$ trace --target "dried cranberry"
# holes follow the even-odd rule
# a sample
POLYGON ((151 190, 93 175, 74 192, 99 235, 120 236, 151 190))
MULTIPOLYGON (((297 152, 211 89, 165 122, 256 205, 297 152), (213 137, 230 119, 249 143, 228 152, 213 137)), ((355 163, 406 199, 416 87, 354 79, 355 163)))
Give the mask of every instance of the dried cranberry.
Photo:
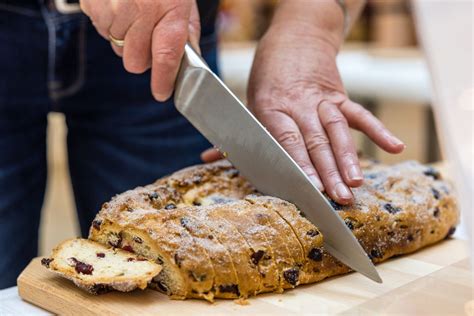
POLYGON ((99 230, 100 230, 100 229, 102 222, 103 221, 99 220, 95 219, 97 220, 93 220, 92 225, 94 229, 99 230))
POLYGON ((258 265, 259 261, 261 260, 265 253, 265 251, 261 250, 259 250, 251 254, 251 260, 253 264, 258 265))
POLYGON ((130 245, 126 245, 122 247, 122 249, 129 252, 134 253, 134 250, 130 245))
POLYGON ((99 258, 104 258, 105 257, 105 253, 99 252, 95 254, 97 255, 96 256, 99 258))
POLYGON ((75 263, 75 267, 74 267, 76 272, 82 274, 91 275, 93 271, 94 270, 92 265, 79 261, 75 258, 71 258, 69 259, 75 263))
POLYGON ((41 264, 46 267, 49 268, 50 263, 55 259, 51 258, 42 258, 41 260, 41 264))
POLYGON ((322 251, 320 249, 316 248, 312 248, 308 254, 308 258, 314 261, 322 261, 323 257, 322 251))
POLYGON ((395 214, 401 211, 401 208, 400 207, 396 207, 389 203, 387 203, 383 206, 386 211, 387 211, 391 214, 395 214))
POLYGON ((240 296, 240 293, 239 288, 237 284, 229 284, 227 285, 219 285, 219 291, 222 293, 233 293, 237 295, 238 296, 240 296))
POLYGON ((285 271, 284 270, 283 275, 285 280, 290 284, 294 286, 295 286, 298 284, 299 278, 299 270, 297 269, 289 269, 285 271))
POLYGON ((312 229, 308 231, 307 231, 306 235, 311 236, 309 237, 314 237, 319 235, 319 231, 316 230, 316 229, 312 229))

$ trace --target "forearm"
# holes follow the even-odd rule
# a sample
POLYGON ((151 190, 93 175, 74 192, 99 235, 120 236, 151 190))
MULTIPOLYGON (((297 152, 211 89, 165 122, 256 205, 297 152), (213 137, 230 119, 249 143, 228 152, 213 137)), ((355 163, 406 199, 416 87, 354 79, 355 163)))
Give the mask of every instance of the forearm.
POLYGON ((288 29, 293 31, 296 29, 309 36, 324 37, 324 40, 329 41, 334 48, 339 49, 344 40, 345 33, 345 29, 349 29, 360 13, 366 1, 364 0, 345 0, 346 14, 346 20, 343 9, 337 0, 282 0, 278 7, 272 22, 272 28, 288 29))

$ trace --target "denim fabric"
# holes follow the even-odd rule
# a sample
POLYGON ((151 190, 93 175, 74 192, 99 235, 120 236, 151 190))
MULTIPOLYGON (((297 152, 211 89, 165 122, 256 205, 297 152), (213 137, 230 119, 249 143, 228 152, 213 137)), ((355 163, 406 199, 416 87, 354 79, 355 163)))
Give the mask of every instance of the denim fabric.
MULTIPOLYGON (((82 234, 86 236, 91 221, 103 202, 122 191, 152 182, 157 178, 183 167, 199 162, 199 153, 211 145, 175 110, 172 100, 162 103, 154 101, 150 92, 150 73, 135 75, 127 73, 123 68, 121 59, 114 55, 108 42, 101 38, 83 14, 61 15, 43 6, 39 10, 11 5, 4 5, 0 4, 0 254, 0 289, 15 285, 16 277, 37 253, 39 221, 47 175, 46 142, 47 114, 52 111, 65 113, 68 130, 67 145, 70 171, 82 234)), ((201 50, 209 65, 216 71, 216 38, 212 34, 202 37, 201 50)))

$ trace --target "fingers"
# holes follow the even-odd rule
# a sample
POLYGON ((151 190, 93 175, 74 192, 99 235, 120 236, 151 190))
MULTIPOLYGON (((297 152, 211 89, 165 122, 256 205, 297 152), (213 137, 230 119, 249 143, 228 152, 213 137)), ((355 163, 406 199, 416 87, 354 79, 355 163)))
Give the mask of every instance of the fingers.
POLYGON ((307 151, 303 137, 297 125, 293 119, 283 112, 273 111, 270 110, 265 112, 256 113, 262 123, 275 138, 285 149, 288 153, 303 170, 308 176, 316 187, 320 190, 325 190, 318 174, 312 163, 307 151))
POLYGON ((128 30, 125 37, 123 52, 123 58, 124 68, 129 72, 137 74, 143 73, 151 67, 151 61, 152 57, 151 48, 152 35, 155 25, 143 19, 138 19, 128 30))
POLYGON ((184 51, 184 47, 188 37, 189 18, 190 16, 190 8, 182 7, 177 7, 176 9, 167 13, 159 22, 154 29, 152 36, 152 66, 151 87, 154 97, 159 101, 165 101, 171 96, 176 78, 184 51), (182 12, 187 9, 189 12, 182 12))
POLYGON ((348 124, 345 118, 336 105, 328 102, 322 102, 318 107, 318 114, 322 125, 328 136, 337 164, 339 170, 346 184, 353 187, 362 185, 363 180, 363 176, 361 171, 355 146, 350 133, 348 124))
POLYGON ((326 193, 333 199, 340 204, 347 204, 351 202, 353 198, 352 193, 343 180, 339 172, 338 166, 332 150, 330 141, 321 123, 316 112, 311 113, 307 111, 296 116, 296 121, 303 136, 307 151, 324 185, 326 193))
MULTIPOLYGON (((119 1, 115 2, 112 2, 112 6, 111 10, 106 10, 115 13, 113 20, 108 30, 108 35, 109 35, 118 40, 125 40, 127 32, 132 25, 136 21, 138 12, 138 8, 132 2, 128 1, 119 1)), ((124 48, 118 46, 111 42, 112 48, 116 54, 122 57, 124 48)))
POLYGON ((201 160, 207 163, 222 159, 224 158, 220 151, 219 151, 215 148, 210 148, 201 153, 201 160))
POLYGON ((367 110, 360 105, 349 100, 346 100, 339 108, 341 112, 345 117, 350 127, 354 128, 364 133, 375 143, 384 150, 390 153, 399 153, 403 151, 406 146, 403 142, 391 134, 380 121, 367 110))

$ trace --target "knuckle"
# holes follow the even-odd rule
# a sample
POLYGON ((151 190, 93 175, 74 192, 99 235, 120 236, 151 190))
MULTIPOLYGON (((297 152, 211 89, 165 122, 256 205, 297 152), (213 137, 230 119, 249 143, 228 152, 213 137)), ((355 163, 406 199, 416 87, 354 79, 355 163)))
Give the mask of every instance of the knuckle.
POLYGON ((302 144, 302 137, 299 132, 292 130, 289 130, 282 132, 277 138, 282 145, 286 147, 294 147, 302 144))
POLYGON ((311 152, 325 150, 329 147, 329 140, 325 134, 323 133, 313 133, 308 137, 306 142, 306 146, 309 152, 311 152))
POLYGON ((339 114, 333 114, 328 117, 325 121, 324 123, 326 127, 337 126, 342 126, 347 125, 347 122, 343 115, 339 114))
POLYGON ((157 59, 172 60, 176 60, 180 59, 180 56, 178 50, 174 47, 161 47, 153 50, 153 57, 157 59))

